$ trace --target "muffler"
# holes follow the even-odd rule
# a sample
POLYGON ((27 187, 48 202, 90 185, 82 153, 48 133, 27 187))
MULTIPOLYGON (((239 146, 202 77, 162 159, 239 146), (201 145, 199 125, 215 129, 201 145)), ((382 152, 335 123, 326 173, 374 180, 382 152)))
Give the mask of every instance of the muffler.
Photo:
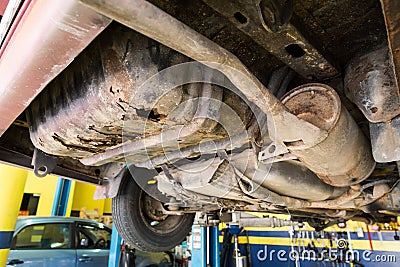
POLYGON ((338 94, 329 86, 322 84, 313 83, 304 85, 296 88, 286 94, 282 100, 283 104, 294 114, 298 117, 328 132, 328 136, 321 142, 311 147, 307 147, 303 146, 302 142, 295 142, 285 143, 290 152, 297 157, 304 165, 315 173, 322 180, 326 183, 335 186, 343 187, 359 183, 369 176, 375 168, 375 162, 372 156, 370 143, 359 128, 344 106, 342 106, 338 94))

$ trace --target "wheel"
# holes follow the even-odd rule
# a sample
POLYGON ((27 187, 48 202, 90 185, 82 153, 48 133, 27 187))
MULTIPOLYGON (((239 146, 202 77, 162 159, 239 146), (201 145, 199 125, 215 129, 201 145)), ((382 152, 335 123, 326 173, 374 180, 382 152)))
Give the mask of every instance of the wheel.
POLYGON ((126 175, 121 182, 117 196, 112 199, 112 210, 113 220, 119 233, 126 243, 140 250, 150 252, 160 252, 169 250, 183 241, 189 232, 193 223, 194 218, 194 214, 185 214, 180 216, 176 215, 166 215, 162 213, 161 208, 162 203, 150 197, 141 189, 130 175, 126 175))

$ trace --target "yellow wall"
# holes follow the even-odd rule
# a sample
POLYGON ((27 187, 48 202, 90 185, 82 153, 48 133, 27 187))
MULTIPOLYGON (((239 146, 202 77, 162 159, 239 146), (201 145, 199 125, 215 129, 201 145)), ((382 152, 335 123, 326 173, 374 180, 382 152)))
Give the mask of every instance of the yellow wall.
POLYGON ((111 206, 112 200, 111 198, 107 198, 106 200, 105 198, 104 209, 103 213, 111 214, 112 212, 111 206))
MULTIPOLYGON (((11 234, 14 229, 22 199, 24 186, 27 179, 27 174, 25 170, 19 169, 11 166, 0 164, 0 203, 4 206, 0 208, 0 233, 11 234)), ((3 244, 7 246, 0 248, 0 266, 5 266, 7 261, 9 249, 9 244, 3 244)))
MULTIPOLYGON (((19 168, 4 166, 4 168, 11 168, 10 176, 18 175, 23 172, 27 177, 24 189, 24 193, 36 194, 40 195, 37 212, 36 216, 50 216, 52 211, 57 183, 58 181, 58 177, 50 175, 42 178, 36 177, 33 172, 19 168)), ((66 212, 66 216, 70 216, 72 210, 79 211, 82 207, 86 207, 87 210, 93 210, 98 209, 101 216, 104 213, 111 213, 111 199, 93 200, 93 196, 95 191, 96 186, 79 182, 72 181, 70 189, 69 199, 66 212)), ((12 181, 11 177, 7 177, 6 181, 12 181)))
MULTIPOLYGON (((58 178, 54 176, 48 176, 41 178, 36 177, 32 171, 25 170, 21 168, 13 168, 13 172, 9 175, 13 176, 17 176, 21 173, 26 173, 27 177, 24 189, 24 193, 36 194, 40 195, 37 212, 36 216, 47 216, 51 215, 52 208, 54 199, 56 186, 58 178)), ((9 177, 9 181, 12 181, 12 177, 9 177)))
MULTIPOLYGON (((93 200, 93 196, 95 191, 96 186, 94 185, 73 181, 71 184, 69 199, 66 212, 66 216, 70 216, 72 210, 79 211, 82 207, 86 207, 87 210, 93 210, 98 209, 101 216, 104 213, 111 213, 111 199, 93 200)), ((28 171, 28 177, 24 191, 25 193, 40 194, 40 197, 38 205, 37 216, 50 216, 53 206, 58 177, 49 175, 43 178, 36 177, 32 171, 28 171)))
POLYGON ((40 196, 36 216, 50 216, 51 214, 53 204, 54 200, 55 192, 58 179, 56 176, 52 176, 48 175, 42 178, 36 177, 32 171, 29 171, 27 180, 25 186, 24 193, 40 194, 40 196))
POLYGON ((95 185, 88 184, 84 183, 76 182, 74 193, 74 196, 72 202, 72 210, 76 211, 80 211, 82 207, 86 207, 86 210, 91 211, 98 209, 100 216, 104 213, 111 213, 111 203, 110 199, 93 200, 93 198, 96 187, 95 185))

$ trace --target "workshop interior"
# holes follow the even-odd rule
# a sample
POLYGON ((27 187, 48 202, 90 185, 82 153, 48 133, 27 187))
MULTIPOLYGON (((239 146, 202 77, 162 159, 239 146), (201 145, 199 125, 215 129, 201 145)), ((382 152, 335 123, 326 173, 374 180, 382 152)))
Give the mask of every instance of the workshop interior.
POLYGON ((0 266, 219 267, 296 266, 327 266, 342 267, 397 266, 400 261, 399 225, 400 216, 400 0, 195 0, 191 1, 173 0, 0 0, 0 266))

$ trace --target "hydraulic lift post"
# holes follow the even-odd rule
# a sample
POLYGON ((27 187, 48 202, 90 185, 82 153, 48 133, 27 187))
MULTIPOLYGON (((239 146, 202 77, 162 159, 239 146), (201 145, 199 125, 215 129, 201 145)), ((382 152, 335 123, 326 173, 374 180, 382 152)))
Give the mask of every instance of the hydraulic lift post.
POLYGON ((110 248, 110 252, 109 256, 108 267, 118 267, 119 265, 120 258, 121 246, 122 239, 117 230, 114 224, 112 226, 112 231, 110 248))
MULTIPOLYGON (((247 261, 246 256, 242 256, 238 246, 238 236, 244 227, 279 227, 296 225, 298 223, 288 220, 281 219, 274 217, 258 217, 242 212, 234 212, 232 213, 222 214, 222 216, 218 216, 214 213, 197 213, 192 230, 192 267, 220 267, 220 253, 219 232, 218 226, 220 222, 220 219, 228 225, 227 231, 225 231, 225 235, 229 235, 235 237, 235 249, 233 249, 234 255, 227 256, 234 261, 237 267, 247 267, 247 261)), ((226 254, 222 252, 221 258, 222 256, 225 262, 221 264, 226 264, 226 261, 230 261, 230 259, 226 260, 226 254)), ((231 240, 227 240, 228 244, 232 242, 231 240)))
POLYGON ((68 206, 68 202, 71 186, 72 181, 59 177, 57 182, 55 195, 51 214, 53 216, 66 216, 67 206, 68 206))
POLYGON ((218 228, 219 220, 216 219, 215 214, 197 213, 192 229, 192 245, 191 266, 196 267, 220 267, 219 248, 219 232, 218 228))

